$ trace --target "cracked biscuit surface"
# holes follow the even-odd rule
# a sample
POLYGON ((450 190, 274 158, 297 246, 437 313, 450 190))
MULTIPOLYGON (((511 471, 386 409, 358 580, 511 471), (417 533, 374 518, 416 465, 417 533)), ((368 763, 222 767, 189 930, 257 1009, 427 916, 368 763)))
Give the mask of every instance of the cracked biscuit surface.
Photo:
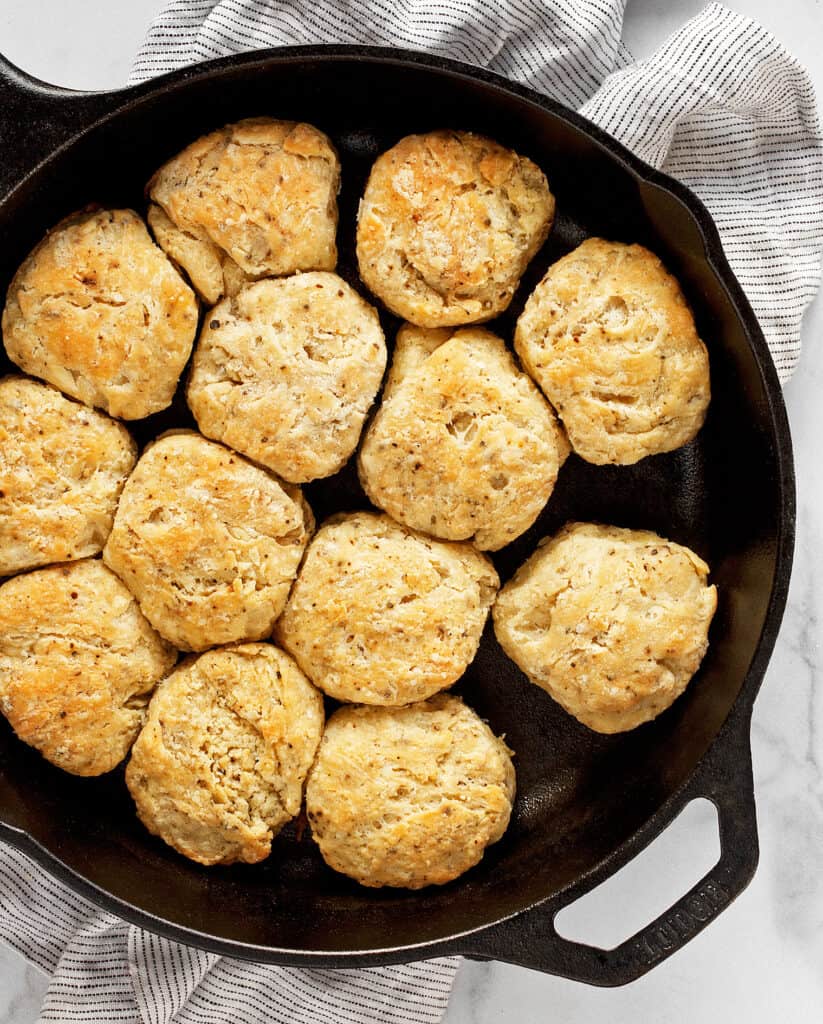
POLYGON ((300 811, 304 781, 322 736, 324 715, 322 698, 287 654, 268 644, 243 644, 212 650, 182 663, 157 689, 149 706, 146 723, 133 747, 125 779, 143 825, 183 855, 203 865, 259 862, 270 854, 272 838, 300 811))
POLYGON ((708 648, 708 631, 717 603, 716 587, 707 584, 708 567, 693 551, 650 532, 575 522, 545 541, 501 590, 493 610, 495 633, 504 650, 533 682, 548 692, 569 713, 596 732, 613 733, 629 730, 660 715, 684 691, 708 648))
POLYGON ((530 378, 519 370, 502 340, 483 328, 424 329, 406 325, 400 330, 381 406, 365 433, 357 464, 361 481, 370 501, 407 526, 447 540, 472 540, 482 550, 496 550, 509 543, 531 526, 548 500, 569 447, 552 411, 530 378))
POLYGON ((422 327, 453 326, 490 320, 508 307, 522 274, 547 237, 553 222, 555 203, 543 172, 532 161, 482 136, 466 132, 440 131, 406 137, 379 157, 372 168, 358 214, 357 255, 361 278, 393 313, 422 327))
POLYGON ((633 464, 645 456, 673 450, 691 441, 703 424, 710 398, 709 362, 706 347, 697 335, 693 316, 678 284, 655 255, 643 247, 590 238, 552 266, 528 300, 516 327, 515 348, 526 370, 536 380, 561 418, 573 449, 584 459, 595 464, 633 464))
POLYGON ((230 124, 195 141, 156 172, 146 188, 151 203, 147 217, 159 244, 186 272, 201 297, 211 305, 253 280, 308 270, 334 270, 336 263, 337 195, 341 181, 338 155, 327 136, 309 124, 257 117, 230 124))
POLYGON ((132 210, 100 210, 73 214, 50 231, 21 265, 10 285, 2 320, 3 340, 9 357, 26 372, 49 382, 68 395, 123 419, 139 419, 166 408, 171 403, 177 382, 190 354, 196 331, 198 314, 195 296, 164 253, 152 240, 142 220, 132 210))
POLYGON ((491 561, 469 545, 436 541, 396 523, 386 515, 360 512, 334 517, 322 525, 311 542, 285 610, 275 627, 275 635, 317 686, 335 699, 367 704, 398 705, 424 699, 456 682, 474 657, 499 581, 491 561))
POLYGON ((386 347, 377 312, 334 273, 312 272, 252 284, 208 313, 194 356, 187 392, 187 399, 203 434, 226 443, 291 482, 300 483, 327 476, 339 470, 355 450, 368 411, 379 389, 386 363, 386 347))
POLYGON ((471 709, 456 697, 441 693, 426 701, 396 708, 351 706, 337 711, 329 720, 306 787, 306 805, 313 836, 327 865, 369 887, 391 886, 416 889, 453 880, 480 861, 487 846, 499 840, 508 826, 515 793, 515 774, 508 748, 471 709))
POLYGON ((232 451, 191 431, 164 435, 145 450, 124 489, 103 558, 135 595, 146 617, 161 634, 183 650, 200 650, 217 644, 266 638, 283 607, 313 526, 313 518, 298 489, 286 485, 232 451))
POLYGON ((153 630, 124 584, 97 559, 89 559, 53 566, 12 578, 0 587, 0 708, 19 737, 64 771, 83 776, 94 776, 110 771, 124 758, 143 722, 151 689, 173 667, 178 654, 153 630))
POLYGON ((0 576, 46 564, 73 560, 99 554, 110 532, 119 495, 137 457, 137 446, 123 425, 94 410, 64 397, 60 392, 39 382, 20 377, 0 378, 0 576))

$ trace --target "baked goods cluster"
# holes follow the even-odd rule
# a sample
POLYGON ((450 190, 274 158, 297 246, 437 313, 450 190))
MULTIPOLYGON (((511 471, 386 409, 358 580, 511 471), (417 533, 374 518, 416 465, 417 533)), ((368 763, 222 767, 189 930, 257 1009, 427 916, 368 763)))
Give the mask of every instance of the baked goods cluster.
POLYGON ((708 356, 679 285, 655 255, 641 246, 590 238, 553 265, 526 301, 511 346, 485 323, 505 311, 552 227, 556 204, 544 172, 528 158, 471 132, 439 131, 404 138, 375 161, 360 203, 356 248, 361 284, 403 322, 389 354, 379 313, 362 291, 336 274, 340 159, 329 137, 308 124, 257 118, 226 126, 194 142, 158 170, 147 185, 147 224, 134 210, 89 208, 63 219, 28 255, 9 286, 1 324, 6 353, 26 375, 0 379, 0 576, 10 577, 0 587, 0 709, 20 738, 64 770, 86 777, 108 772, 129 757, 124 777, 143 824, 181 854, 204 865, 256 862, 269 855, 275 835, 305 807, 311 832, 327 865, 367 886, 419 887, 449 882, 476 864, 507 829, 516 799, 512 750, 451 688, 476 656, 490 615, 498 643, 529 679, 583 724, 601 733, 623 732, 655 718, 681 694, 701 662, 717 600, 705 562, 687 548, 644 530, 576 522, 545 540, 503 587, 491 557, 539 521, 570 451, 592 463, 626 465, 689 443, 703 424, 710 396, 708 356), (353 459, 370 508, 336 513, 317 526, 302 486, 332 476, 353 459), (140 454, 126 424, 170 407, 178 392, 197 426, 156 433, 140 454))

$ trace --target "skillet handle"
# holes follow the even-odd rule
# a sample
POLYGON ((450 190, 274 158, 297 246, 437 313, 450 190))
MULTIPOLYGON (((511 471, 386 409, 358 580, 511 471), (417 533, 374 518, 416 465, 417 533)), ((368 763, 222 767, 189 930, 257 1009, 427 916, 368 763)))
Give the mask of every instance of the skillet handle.
MULTIPOLYGON (((499 960, 598 986, 619 986, 635 980, 678 951, 716 917, 745 889, 755 872, 759 856, 749 734, 749 718, 743 723, 737 723, 731 735, 723 731, 703 761, 696 775, 679 794, 671 819, 690 801, 701 796, 713 801, 718 811, 721 853, 716 865, 674 905, 641 930, 614 948, 607 950, 562 938, 553 923, 558 912, 595 886, 589 880, 532 909, 464 938, 461 953, 474 958, 499 960)), ((605 879, 597 876, 595 884, 605 879)))
POLYGON ((91 125, 101 117, 123 102, 128 90, 109 92, 91 92, 66 89, 45 83, 25 73, 0 54, 0 186, 0 202, 40 163, 56 148, 91 125))

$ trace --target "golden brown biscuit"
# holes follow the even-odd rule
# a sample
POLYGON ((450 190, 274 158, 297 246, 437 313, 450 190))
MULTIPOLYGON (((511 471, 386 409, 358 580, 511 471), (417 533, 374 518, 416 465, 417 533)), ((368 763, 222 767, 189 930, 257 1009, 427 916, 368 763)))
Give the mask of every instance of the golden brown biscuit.
POLYGON ((684 690, 706 652, 708 629, 717 604, 716 587, 707 585, 708 566, 692 551, 650 532, 576 522, 544 541, 499 593, 493 612, 495 632, 504 650, 536 685, 542 688, 583 724, 600 733, 624 732, 652 719, 671 705, 684 690))
POLYGON ((198 139, 158 170, 146 187, 150 199, 149 222, 161 247, 187 272, 197 291, 210 305, 235 292, 250 280, 308 270, 334 270, 336 263, 337 194, 341 177, 337 153, 326 135, 310 125, 258 117, 237 122, 198 139))
POLYGON ((357 254, 361 278, 392 312, 422 327, 453 326, 490 320, 508 307, 522 274, 547 237, 553 221, 555 203, 543 172, 531 161, 486 138, 467 132, 439 131, 404 138, 374 163, 359 209, 357 232, 357 254))
POLYGON ((268 644, 244 644, 217 649, 187 660, 159 686, 150 703, 147 721, 133 747, 125 778, 143 824, 181 854, 203 865, 258 862, 270 854, 272 839, 300 809, 304 781, 321 739, 324 715, 322 697, 287 655, 268 644))
POLYGON ((327 476, 340 469, 356 448, 365 418, 380 386, 387 358, 384 338, 376 312, 336 274, 317 272, 255 283, 209 312, 195 353, 187 393, 188 402, 203 433, 225 443, 296 484, 327 476))
POLYGON ((520 371, 501 340, 484 329, 427 330, 406 325, 400 330, 382 404, 364 437, 358 461, 361 483, 372 502, 408 526, 450 541, 472 539, 480 549, 496 550, 509 543, 531 526, 548 500, 568 449, 565 439, 548 404, 528 376, 520 371))
POLYGON ((474 657, 499 580, 491 562, 470 545, 439 542, 401 526, 385 515, 360 512, 331 518, 320 528, 310 545, 285 610, 275 627, 275 635, 317 687, 338 700, 381 705, 400 705, 426 698, 456 682, 474 657))
POLYGON ((590 238, 552 266, 529 299, 516 327, 515 348, 524 366, 547 395, 564 424, 573 449, 590 463, 631 464, 648 455, 672 450, 692 440, 703 423, 710 397, 708 352, 696 332, 692 314, 678 284, 655 255, 643 247, 590 238))
POLYGON ((472 710, 455 697, 442 693, 426 701, 397 708, 349 707, 337 711, 329 721, 307 783, 306 802, 314 839, 328 865, 368 887, 391 886, 415 889, 450 881, 480 862, 486 847, 500 839, 508 825, 515 792, 515 773, 507 747, 472 710))
POLYGON ((71 396, 123 419, 140 419, 170 405, 179 376, 189 356, 195 336, 198 315, 196 299, 167 257, 152 241, 142 220, 130 209, 75 213, 54 227, 23 262, 10 285, 2 320, 3 337, 8 356, 26 372, 45 380, 71 396))
POLYGON ((183 650, 201 650, 218 644, 267 637, 283 607, 313 526, 312 516, 297 488, 286 488, 265 470, 193 432, 177 432, 163 437, 146 449, 125 486, 103 557, 107 564, 129 587, 149 621, 164 637, 183 650))
POLYGON ((101 413, 69 400, 49 386, 21 377, 0 378, 0 576, 50 563, 73 560, 100 553, 110 531, 119 495, 137 457, 137 447, 125 427, 101 413))
POLYGON ((0 586, 0 708, 19 737, 58 767, 77 775, 92 776, 110 771, 125 757, 142 724, 150 692, 174 664, 178 654, 153 631, 124 585, 97 559, 87 559, 19 575, 0 586))

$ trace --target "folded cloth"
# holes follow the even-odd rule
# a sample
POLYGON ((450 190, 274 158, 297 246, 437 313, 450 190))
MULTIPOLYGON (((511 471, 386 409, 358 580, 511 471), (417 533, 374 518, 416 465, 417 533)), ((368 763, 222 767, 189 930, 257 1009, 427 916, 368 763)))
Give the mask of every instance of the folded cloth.
MULTIPOLYGON (((823 243, 823 144, 808 74, 774 38, 753 22, 714 3, 675 34, 651 58, 635 64, 621 41, 624 0, 312 0, 172 0, 156 19, 133 67, 132 83, 198 61, 259 47, 328 42, 390 45, 426 50, 488 67, 577 108, 649 162, 684 181, 702 197, 717 222, 727 254, 761 322, 781 379, 788 379, 800 354, 800 320, 817 287, 823 243)), ((367 970, 324 971, 273 967, 224 958, 162 939, 103 912, 47 875, 30 858, 0 843, 0 936, 51 976, 40 1020, 149 1024, 365 1024, 431 1024, 443 1017, 458 958, 367 970)))

